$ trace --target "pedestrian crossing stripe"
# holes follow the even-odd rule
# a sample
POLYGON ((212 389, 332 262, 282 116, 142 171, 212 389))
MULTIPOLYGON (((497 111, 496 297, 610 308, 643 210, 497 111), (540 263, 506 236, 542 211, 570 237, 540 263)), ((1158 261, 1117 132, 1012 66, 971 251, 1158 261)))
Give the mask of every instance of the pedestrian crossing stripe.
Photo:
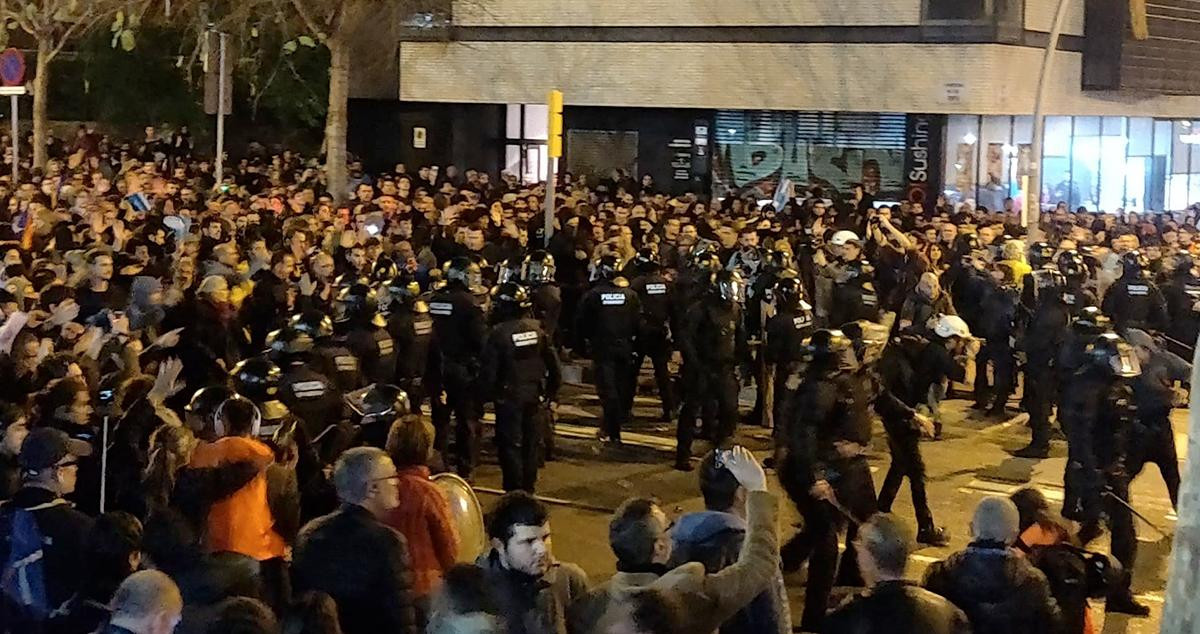
POLYGON ((430 313, 434 315, 447 316, 452 315, 453 311, 453 304, 444 302, 431 302, 429 305, 430 313))
POLYGON ((622 293, 601 293, 602 305, 624 305, 626 301, 626 296, 622 293))
POLYGON ((646 289, 647 294, 652 295, 660 295, 666 293, 667 289, 665 284, 657 283, 647 284, 646 289))
POLYGON ((515 333, 511 335, 512 341, 516 347, 522 347, 534 345, 538 342, 538 333, 534 331, 515 333))

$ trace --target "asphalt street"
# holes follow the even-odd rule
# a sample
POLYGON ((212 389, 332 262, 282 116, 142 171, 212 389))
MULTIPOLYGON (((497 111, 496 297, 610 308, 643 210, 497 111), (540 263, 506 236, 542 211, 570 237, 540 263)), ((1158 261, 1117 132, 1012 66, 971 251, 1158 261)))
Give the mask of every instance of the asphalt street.
MULTIPOLYGON (((641 391, 635 401, 634 422, 625 437, 626 448, 613 449, 594 440, 601 407, 590 384, 567 384, 562 393, 557 440, 559 456, 540 472, 537 494, 550 503, 555 556, 581 565, 597 583, 614 573, 614 560, 608 544, 607 527, 611 512, 625 498, 636 495, 656 496, 670 515, 703 509, 695 474, 676 471, 671 467, 675 425, 661 422, 662 412, 644 369, 641 391)), ((912 556, 909 577, 919 579, 926 566, 967 545, 970 515, 977 502, 986 495, 1008 494, 1024 486, 1036 486, 1053 502, 1062 502, 1062 478, 1066 453, 1065 442, 1055 440, 1050 459, 1038 461, 1012 457, 1008 452, 1024 445, 1029 439, 1023 416, 1004 421, 987 420, 967 407, 968 401, 951 399, 943 404, 943 440, 922 443, 928 475, 928 493, 935 520, 950 531, 952 540, 946 548, 923 547, 912 556)), ((1097 631, 1108 633, 1141 633, 1158 632, 1171 542, 1146 523, 1137 519, 1139 547, 1133 590, 1152 610, 1150 618, 1138 619, 1104 613, 1102 603, 1092 605, 1097 631)), ((1130 494, 1135 508, 1169 536, 1174 531, 1175 517, 1162 480, 1154 466, 1149 466, 1134 482, 1130 494)), ((500 473, 492 452, 476 474, 475 485, 485 510, 500 492, 500 473)), ((740 424, 737 440, 763 458, 770 453, 770 429, 740 424)), ((890 462, 882 428, 878 423, 869 456, 878 489, 890 462)), ((782 539, 789 537, 799 517, 769 470, 772 490, 783 497, 782 539)), ((796 623, 799 619, 804 588, 802 572, 786 578, 796 623)), ((1177 410, 1172 417, 1180 460, 1186 459, 1186 410, 1177 410)), ((892 510, 915 523, 906 484, 892 510)), ((743 413, 752 406, 753 389, 742 391, 743 413)), ((1108 550, 1107 533, 1089 546, 1097 550, 1108 550)))

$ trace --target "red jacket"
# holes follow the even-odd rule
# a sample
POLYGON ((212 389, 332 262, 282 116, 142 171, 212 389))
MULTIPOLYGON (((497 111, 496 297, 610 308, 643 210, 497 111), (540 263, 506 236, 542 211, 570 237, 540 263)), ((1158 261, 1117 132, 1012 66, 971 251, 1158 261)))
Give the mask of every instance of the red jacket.
POLYGON ((418 597, 429 596, 443 576, 444 571, 456 563, 458 551, 458 536, 446 499, 429 478, 429 469, 424 466, 407 467, 399 471, 400 506, 389 513, 384 522, 402 533, 408 542, 414 579, 413 588, 414 595, 418 597))

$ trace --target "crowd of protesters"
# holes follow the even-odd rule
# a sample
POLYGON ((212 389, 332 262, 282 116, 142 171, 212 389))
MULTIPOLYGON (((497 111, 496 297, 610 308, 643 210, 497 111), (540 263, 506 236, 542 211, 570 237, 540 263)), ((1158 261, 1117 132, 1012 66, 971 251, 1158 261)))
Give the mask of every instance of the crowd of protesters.
POLYGON ((83 126, 73 141, 53 145, 49 164, 0 181, 0 427, 0 520, 4 631, 17 633, 332 632, 686 633, 792 631, 782 573, 809 561, 804 631, 1084 632, 1088 597, 1105 597, 1110 611, 1145 614, 1128 589, 1136 542, 1126 505, 1129 481, 1149 461, 1158 465, 1175 501, 1179 476, 1169 418, 1190 371, 1177 355, 1200 334, 1197 215, 1047 210, 1035 242, 1010 206, 995 210, 948 202, 876 204, 870 191, 815 185, 776 206, 751 199, 674 195, 618 170, 599 182, 563 174, 550 237, 543 232, 544 186, 446 165, 368 173, 353 162, 348 183, 328 184, 317 159, 254 145, 216 180, 211 161, 194 156, 187 129, 121 144, 83 126), (652 498, 630 498, 611 517, 610 540, 619 573, 601 585, 553 555, 548 509, 533 495, 541 462, 552 458, 562 359, 589 358, 603 410, 599 440, 619 446, 647 356, 666 419, 677 423, 676 468, 696 473, 707 510, 672 521, 652 498), (939 404, 972 376, 975 406, 1003 420, 1017 391, 1033 432, 1022 458, 1046 457, 1054 408, 1071 453, 1063 521, 1031 490, 981 503, 971 523, 972 546, 930 569, 922 588, 903 579, 912 545, 948 543, 927 507, 919 440, 940 434, 939 404), (430 473, 450 470, 469 480, 480 460, 484 405, 491 404, 506 494, 488 514, 486 552, 473 564, 458 564, 462 536, 430 473), (772 425, 780 481, 805 521, 801 532, 783 545, 777 532, 778 500, 751 452, 730 445, 737 425, 772 425), (878 496, 865 464, 873 412, 883 419, 893 464, 878 496), (913 488, 917 532, 887 513, 905 477, 913 488), (1082 548, 1108 524, 1119 566, 1082 548), (828 608, 836 584, 870 588, 835 610, 828 608), (754 412, 738 411, 739 385, 758 386, 754 412), (1076 572, 1093 564, 1113 573, 1082 588, 1076 572), (837 563, 838 533, 848 530, 846 555, 837 563), (697 463, 694 438, 712 443, 697 463))

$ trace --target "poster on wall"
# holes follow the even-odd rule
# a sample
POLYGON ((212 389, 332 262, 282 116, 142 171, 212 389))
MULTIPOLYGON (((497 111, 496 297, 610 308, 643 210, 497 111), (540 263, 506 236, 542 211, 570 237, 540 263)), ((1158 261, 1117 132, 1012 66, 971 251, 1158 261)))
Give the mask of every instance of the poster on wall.
POLYGON ((939 189, 938 168, 941 164, 941 140, 944 123, 942 115, 911 114, 907 116, 904 175, 906 185, 904 199, 916 203, 932 202, 936 197, 939 189))

